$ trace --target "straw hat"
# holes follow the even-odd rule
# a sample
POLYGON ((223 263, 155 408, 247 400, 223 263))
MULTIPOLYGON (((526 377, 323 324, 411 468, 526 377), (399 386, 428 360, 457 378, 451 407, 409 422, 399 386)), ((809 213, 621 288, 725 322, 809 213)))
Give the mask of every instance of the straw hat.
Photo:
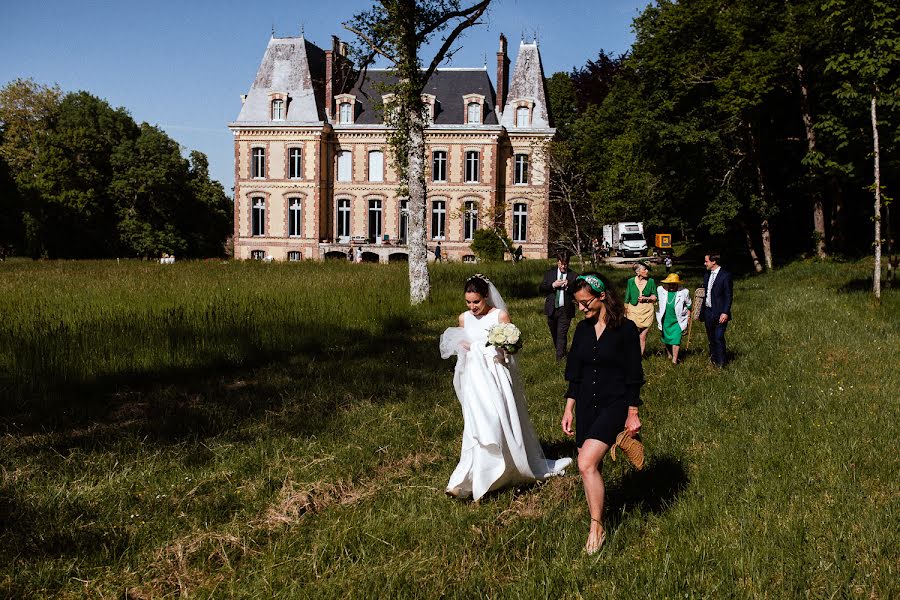
POLYGON ((682 283, 677 273, 670 273, 666 278, 661 281, 661 283, 666 284, 673 283, 678 284, 682 283))

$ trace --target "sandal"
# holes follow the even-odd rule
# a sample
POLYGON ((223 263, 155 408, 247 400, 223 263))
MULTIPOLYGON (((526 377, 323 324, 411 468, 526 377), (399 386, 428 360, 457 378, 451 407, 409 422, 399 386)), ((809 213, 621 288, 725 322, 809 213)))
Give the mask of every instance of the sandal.
MULTIPOLYGON (((599 540, 594 537, 590 533, 585 547, 585 551, 588 555, 592 555, 599 551, 605 542, 606 535, 601 523, 600 530, 599 540), (592 538, 596 541, 592 544, 591 542, 592 538)), ((601 522, 599 520, 591 518, 591 521, 601 522)))
POLYGON ((626 431, 622 431, 617 437, 610 451, 611 460, 616 461, 616 446, 622 449, 628 459, 634 466, 638 470, 642 470, 644 466, 644 449, 642 443, 635 438, 629 436, 626 431))

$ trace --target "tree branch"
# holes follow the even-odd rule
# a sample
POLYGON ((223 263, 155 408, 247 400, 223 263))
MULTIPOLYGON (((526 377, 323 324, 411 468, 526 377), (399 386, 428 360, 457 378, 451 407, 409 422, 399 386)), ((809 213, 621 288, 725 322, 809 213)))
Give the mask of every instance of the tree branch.
MULTIPOLYGON (((398 60, 392 55, 385 51, 372 39, 361 31, 345 22, 341 24, 345 29, 356 35, 366 43, 372 51, 368 56, 368 62, 370 63, 376 53, 384 57, 395 65, 398 65, 398 60)), ((369 66, 366 63, 364 67, 369 66)))
POLYGON ((479 23, 478 19, 482 16, 490 4, 491 0, 482 0, 482 1, 463 12, 470 14, 467 18, 459 23, 445 39, 441 47, 434 57, 428 69, 424 74, 422 81, 426 83, 443 60, 445 55, 456 39, 465 29, 479 23))
POLYGON ((467 17, 472 13, 479 10, 483 13, 487 6, 491 0, 485 0, 466 9, 451 12, 444 15, 432 24, 421 31, 417 37, 424 42, 429 35, 442 27, 448 22, 456 18, 463 18, 467 17))

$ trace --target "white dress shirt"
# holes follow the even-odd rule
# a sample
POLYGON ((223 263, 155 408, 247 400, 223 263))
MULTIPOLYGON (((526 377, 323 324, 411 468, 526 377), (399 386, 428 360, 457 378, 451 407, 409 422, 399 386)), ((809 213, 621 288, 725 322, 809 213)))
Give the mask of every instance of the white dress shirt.
POLYGON ((706 292, 705 303, 706 307, 711 308, 711 292, 714 282, 719 271, 721 267, 717 265, 712 271, 711 269, 709 280, 707 286, 706 292))

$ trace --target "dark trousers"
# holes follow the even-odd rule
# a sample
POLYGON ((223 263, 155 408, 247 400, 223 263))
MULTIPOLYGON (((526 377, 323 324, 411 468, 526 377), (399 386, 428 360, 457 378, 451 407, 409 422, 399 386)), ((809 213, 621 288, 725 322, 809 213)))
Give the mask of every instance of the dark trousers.
POLYGON ((556 351, 557 361, 566 356, 568 332, 572 318, 566 312, 565 308, 556 308, 551 315, 547 317, 548 326, 556 351))
POLYGON ((704 318, 706 331, 708 340, 710 360, 715 366, 720 367, 724 366, 726 361, 726 348, 725 333, 728 323, 719 324, 720 313, 714 313, 712 310, 706 309, 704 318))

